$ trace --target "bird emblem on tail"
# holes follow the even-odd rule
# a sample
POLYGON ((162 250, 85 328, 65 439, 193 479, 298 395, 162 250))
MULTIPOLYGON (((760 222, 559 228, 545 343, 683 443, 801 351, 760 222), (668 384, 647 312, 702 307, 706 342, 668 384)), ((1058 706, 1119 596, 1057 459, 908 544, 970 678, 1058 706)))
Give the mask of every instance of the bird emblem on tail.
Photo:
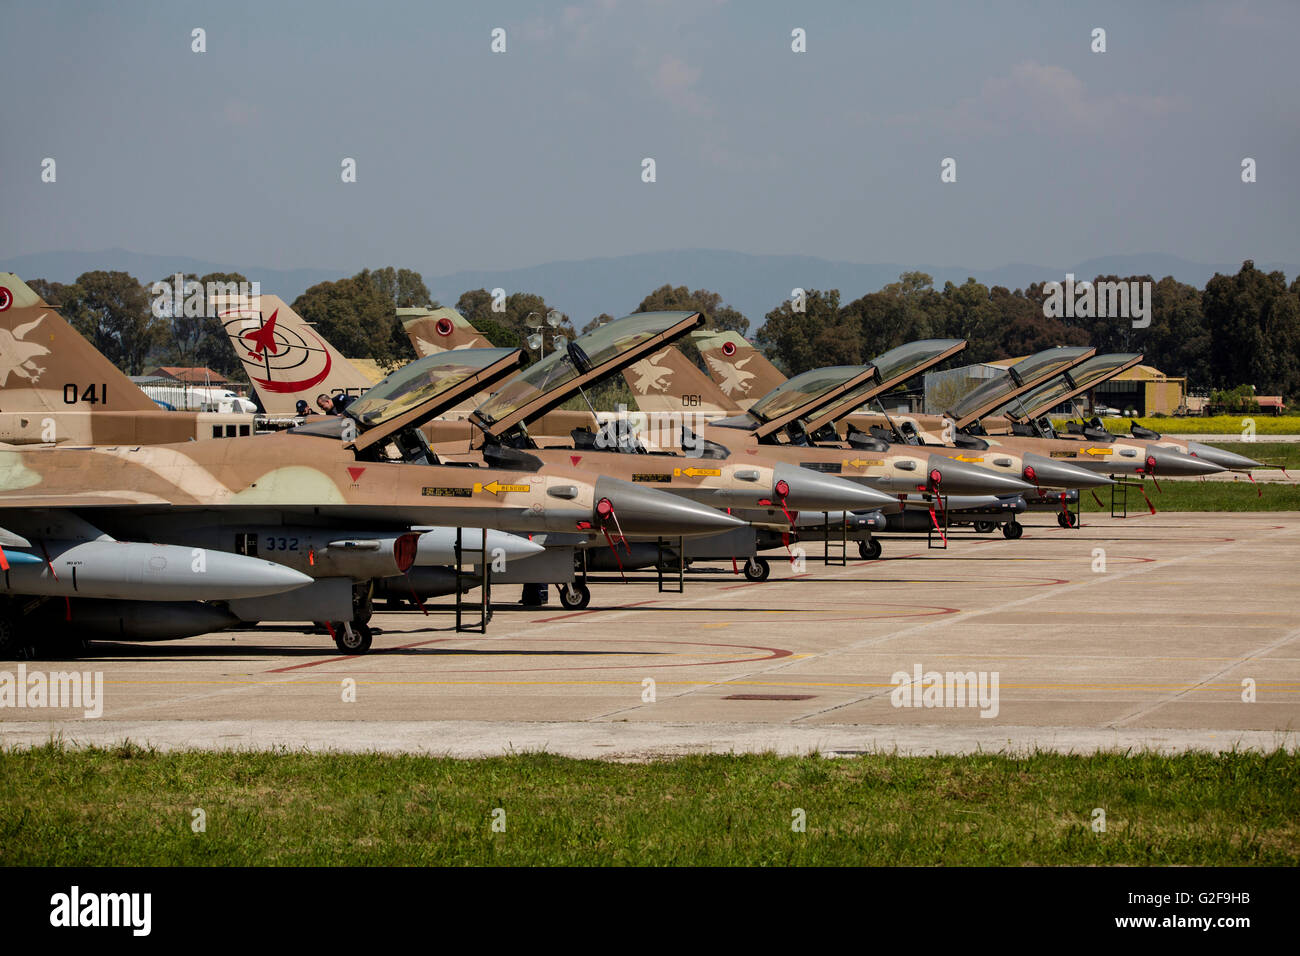
POLYGON ((35 359, 41 356, 50 354, 50 350, 44 346, 31 342, 23 341, 24 337, 46 317, 44 312, 37 319, 14 327, 12 332, 4 328, 0 328, 0 386, 6 385, 11 374, 19 378, 26 378, 31 385, 36 383, 46 369, 35 366, 35 359))
POLYGON ((632 365, 628 371, 637 377, 632 387, 640 394, 646 394, 651 390, 662 392, 666 390, 673 374, 673 369, 656 364, 667 357, 669 351, 665 350, 657 355, 643 360, 632 365))
POLYGON ((755 378, 755 373, 744 370, 744 366, 752 360, 751 356, 732 364, 708 355, 707 360, 710 366, 722 379, 719 386, 726 395, 730 396, 737 391, 743 394, 747 392, 750 382, 755 378))

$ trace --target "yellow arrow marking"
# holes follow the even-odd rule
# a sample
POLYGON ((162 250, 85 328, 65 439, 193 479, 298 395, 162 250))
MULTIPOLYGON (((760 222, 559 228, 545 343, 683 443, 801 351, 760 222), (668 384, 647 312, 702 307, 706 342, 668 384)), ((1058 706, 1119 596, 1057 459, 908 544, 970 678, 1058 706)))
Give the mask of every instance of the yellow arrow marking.
POLYGON ((1108 455, 1112 453, 1112 449, 1102 448, 1088 448, 1083 450, 1086 454, 1097 456, 1108 455))
POLYGON ((673 472, 674 476, 702 477, 707 476, 717 477, 721 475, 721 469, 707 469, 691 467, 684 469, 676 468, 673 472))
POLYGON ((502 484, 495 480, 486 485, 479 483, 474 483, 474 492, 477 493, 485 491, 497 496, 506 492, 528 492, 532 489, 530 485, 516 484, 502 484))
POLYGON ((984 461, 983 457, 972 457, 968 458, 961 455, 956 456, 952 456, 954 460, 970 463, 978 462, 982 462, 984 461))
POLYGON ((883 460, 877 459, 866 459, 854 458, 856 459, 842 461, 842 466, 848 466, 859 467, 878 466, 883 464, 883 460))

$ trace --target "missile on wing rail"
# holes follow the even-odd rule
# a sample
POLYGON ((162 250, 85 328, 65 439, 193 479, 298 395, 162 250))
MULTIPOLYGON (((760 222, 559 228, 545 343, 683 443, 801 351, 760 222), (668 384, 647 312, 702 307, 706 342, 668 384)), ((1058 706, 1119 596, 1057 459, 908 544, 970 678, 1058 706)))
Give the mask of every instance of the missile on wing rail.
POLYGON ((12 564, 9 571, 0 573, 0 591, 14 594, 116 599, 134 601, 187 601, 220 600, 262 596, 291 590, 311 582, 308 576, 270 561, 201 548, 104 540, 88 541, 46 541, 39 563, 12 564))

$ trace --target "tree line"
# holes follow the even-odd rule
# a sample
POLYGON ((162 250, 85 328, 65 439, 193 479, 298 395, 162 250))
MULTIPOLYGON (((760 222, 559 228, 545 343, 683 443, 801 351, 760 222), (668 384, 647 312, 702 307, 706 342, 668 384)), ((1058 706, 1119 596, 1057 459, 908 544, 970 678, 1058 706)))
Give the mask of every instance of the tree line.
MULTIPOLYGON (((1093 281, 1151 282, 1150 327, 1134 329, 1130 318, 1052 317, 1044 307, 1051 293, 1045 281, 1015 291, 970 280, 937 288, 927 273, 906 272, 895 282, 841 305, 840 290, 808 290, 800 303, 788 299, 768 312, 754 340, 787 375, 826 365, 859 364, 897 345, 921 338, 965 338, 970 344, 959 361, 974 362, 1027 354, 1056 345, 1093 345, 1101 352, 1144 352, 1145 362, 1174 377, 1186 377, 1192 389, 1226 389, 1249 383, 1261 394, 1300 395, 1300 277, 1288 284, 1282 272, 1263 273, 1248 259, 1235 275, 1215 275, 1202 290, 1169 277, 1156 281, 1150 276, 1099 276, 1093 281)), ((235 381, 246 377, 218 322, 203 317, 155 317, 149 288, 125 272, 87 272, 69 285, 37 279, 30 284, 116 365, 133 375, 155 365, 207 366, 235 381)), ((347 356, 373 359, 385 368, 396 368, 416 357, 394 311, 406 307, 438 308, 419 272, 390 266, 311 286, 291 306, 347 356)), ((543 326, 548 354, 558 338, 571 338, 615 318, 606 312, 577 327, 566 313, 553 329, 544 319, 555 308, 541 296, 523 291, 496 298, 486 289, 466 290, 453 305, 495 346, 525 348, 533 359, 538 353, 527 344, 536 327, 543 326)), ((649 293, 634 311, 691 310, 703 312, 707 328, 747 333, 750 320, 712 291, 665 284, 649 293)), ((248 281, 236 272, 185 276, 200 283, 248 281)))
POLYGON ((1248 259, 1236 275, 1216 274, 1202 290, 1169 277, 1156 281, 1150 276, 1097 276, 1094 285, 1109 281, 1151 282, 1150 325, 1136 330, 1130 318, 1050 317, 1044 307, 1051 294, 1041 282, 1013 291, 1001 286, 988 287, 972 279, 936 290, 929 274, 905 272, 899 281, 842 305, 839 290, 808 291, 802 313, 788 300, 768 313, 756 341, 785 372, 794 373, 829 364, 857 364, 905 342, 923 338, 966 338, 969 344, 960 361, 971 363, 1027 354, 1057 345, 1092 345, 1100 352, 1143 352, 1144 362, 1174 377, 1187 377, 1190 389, 1230 388, 1243 384, 1254 385, 1258 393, 1293 397, 1300 393, 1300 277, 1288 285, 1282 272, 1263 273, 1248 259))

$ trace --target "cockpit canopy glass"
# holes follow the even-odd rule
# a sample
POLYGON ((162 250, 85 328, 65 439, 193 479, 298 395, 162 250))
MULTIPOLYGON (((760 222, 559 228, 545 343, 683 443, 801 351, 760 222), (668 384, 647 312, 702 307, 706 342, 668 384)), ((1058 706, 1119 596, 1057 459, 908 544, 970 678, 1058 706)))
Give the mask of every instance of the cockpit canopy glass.
MULTIPOLYGON (((479 407, 476 414, 488 424, 511 414, 542 395, 565 386, 585 371, 575 367, 565 344, 561 344, 556 350, 507 382, 500 390, 479 407)), ((675 311, 641 313, 610 322, 568 343, 578 348, 590 361, 592 367, 597 367, 679 323, 695 313, 675 311)))
POLYGON ((345 414, 352 418, 364 429, 380 425, 417 407, 429 403, 450 392, 458 385, 513 354, 517 350, 506 348, 483 348, 444 351, 412 362, 383 379, 346 407, 345 414))
POLYGON ((994 415, 1012 414, 1018 417, 1045 412, 1063 401, 1067 395, 1089 388, 1113 376, 1117 370, 1141 357, 1140 353, 1120 353, 1095 356, 1085 361, 1074 368, 1002 406, 995 411, 994 415))
POLYGON ((788 380, 756 401, 747 411, 761 422, 767 422, 781 417, 809 403, 871 369, 870 365, 828 367, 807 371, 788 380))
POLYGON ((1063 347, 1045 350, 1024 359, 985 382, 956 403, 950 410, 954 418, 959 421, 1019 389, 1022 384, 1038 380, 1042 375, 1049 375, 1067 368, 1089 352, 1090 347, 1063 347))
MULTIPOLYGON (((905 380, 934 362, 936 358, 962 344, 961 339, 930 339, 909 342, 888 351, 869 361, 877 370, 877 375, 846 393, 834 404, 839 408, 855 409, 873 393, 890 381, 901 378, 905 380)), ((810 415, 808 420, 816 416, 810 415)))

